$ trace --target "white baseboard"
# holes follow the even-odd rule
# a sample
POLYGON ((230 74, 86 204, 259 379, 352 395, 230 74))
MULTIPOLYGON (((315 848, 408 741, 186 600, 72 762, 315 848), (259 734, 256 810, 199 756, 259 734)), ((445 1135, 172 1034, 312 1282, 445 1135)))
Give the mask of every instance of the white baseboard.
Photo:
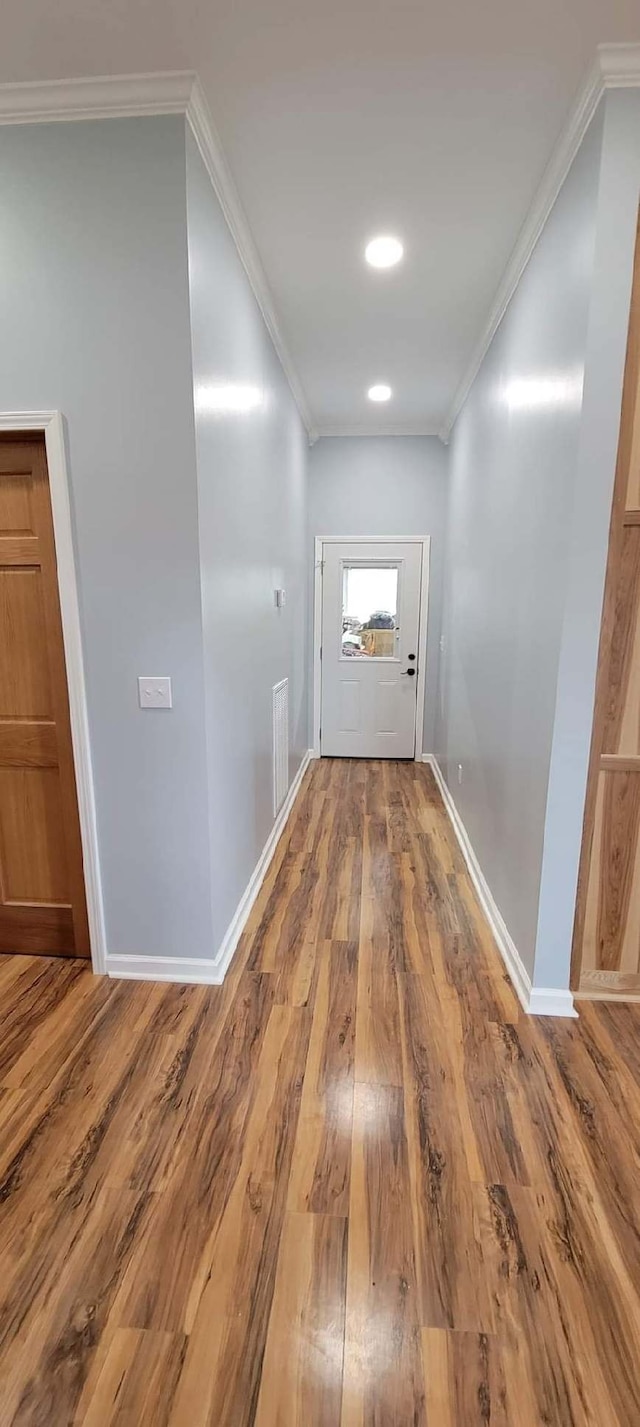
POLYGON ((224 974, 220 972, 217 958, 205 958, 153 957, 149 956, 107 953, 106 962, 107 976, 116 979, 127 979, 194 984, 220 984, 224 974))
POLYGON ((222 983, 270 864, 295 802, 305 773, 313 755, 309 749, 303 758, 257 863, 215 957, 208 958, 155 957, 140 955, 106 954, 106 973, 113 978, 216 985, 222 983))
POLYGON ((532 987, 531 980, 489 887, 453 798, 435 756, 423 754, 423 761, 431 767, 481 906, 522 1006, 528 1014, 569 1017, 577 1017, 571 990, 565 989, 532 987))
POLYGON ((530 1014, 561 1017, 576 1017, 578 1013, 575 1008, 573 993, 568 989, 562 989, 531 987, 528 1010, 530 1014))

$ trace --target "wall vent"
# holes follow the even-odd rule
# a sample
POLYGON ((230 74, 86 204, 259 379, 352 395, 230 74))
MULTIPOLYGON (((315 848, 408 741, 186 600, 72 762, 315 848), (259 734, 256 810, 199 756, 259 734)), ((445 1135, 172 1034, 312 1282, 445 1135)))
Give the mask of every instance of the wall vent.
POLYGON ((285 678, 273 687, 272 693, 273 707, 273 800, 274 818, 278 813, 289 789, 288 749, 289 742, 288 727, 288 679, 285 678))

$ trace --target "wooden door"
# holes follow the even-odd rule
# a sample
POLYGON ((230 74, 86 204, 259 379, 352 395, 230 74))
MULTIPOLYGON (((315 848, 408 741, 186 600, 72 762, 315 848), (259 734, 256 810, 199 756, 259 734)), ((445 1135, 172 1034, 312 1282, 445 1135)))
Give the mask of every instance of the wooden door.
POLYGON ((85 956, 90 954, 81 847, 51 506, 44 437, 0 434, 0 952, 85 956))
POLYGON ((640 231, 639 227, 622 409, 621 426, 599 655, 592 746, 573 946, 572 985, 581 993, 592 996, 640 998, 640 231))

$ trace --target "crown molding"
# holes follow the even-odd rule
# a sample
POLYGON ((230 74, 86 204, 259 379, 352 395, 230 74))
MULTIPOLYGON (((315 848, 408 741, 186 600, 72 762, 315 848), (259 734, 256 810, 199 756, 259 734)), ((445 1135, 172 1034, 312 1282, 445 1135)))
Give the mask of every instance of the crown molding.
POLYGON ((42 81, 0 84, 0 124, 40 123, 186 112, 196 76, 192 71, 158 72, 160 73, 94 77, 54 81, 42 81))
POLYGON ((437 428, 421 423, 392 423, 380 428, 373 428, 370 424, 364 423, 339 425, 335 426, 320 424, 317 431, 316 439, 328 438, 361 437, 377 438, 382 437, 433 437, 440 438, 440 433, 437 428))
POLYGON ((447 445, 453 426, 524 271, 603 94, 609 89, 640 87, 640 44, 602 44, 580 88, 519 234, 485 324, 445 420, 440 427, 397 423, 373 432, 365 423, 336 427, 316 426, 279 322, 269 284, 197 74, 193 70, 6 84, 0 85, 0 125, 53 122, 182 113, 187 120, 217 196, 309 438, 311 445, 320 437, 355 436, 438 436, 447 445))
POLYGON ((215 191, 245 270, 310 440, 317 439, 316 429, 305 394, 279 323, 267 278, 234 181, 226 161, 220 138, 217 131, 198 76, 194 74, 186 112, 186 117, 215 191))
POLYGON ((640 87, 640 42, 620 42, 618 43, 604 43, 598 46, 595 66, 601 72, 603 89, 628 88, 640 87))
POLYGON ((517 238, 481 336, 474 348, 464 375, 456 391, 447 417, 438 434, 446 444, 456 419, 464 404, 486 354, 523 274, 601 99, 608 89, 640 87, 640 44, 600 44, 593 63, 585 76, 517 238))
POLYGON ((318 438, 306 397, 277 317, 273 298, 246 215, 244 211, 198 76, 193 70, 121 76, 100 76, 77 79, 0 85, 0 125, 71 121, 170 114, 185 115, 208 173, 310 441, 318 438))

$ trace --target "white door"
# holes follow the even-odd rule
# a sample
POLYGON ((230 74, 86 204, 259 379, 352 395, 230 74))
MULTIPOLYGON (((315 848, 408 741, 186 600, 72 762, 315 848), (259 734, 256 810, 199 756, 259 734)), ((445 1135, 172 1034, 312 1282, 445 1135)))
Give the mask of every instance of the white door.
POLYGON ((422 542, 325 542, 323 544, 321 696, 321 753, 326 756, 378 758, 413 758, 415 750, 422 553, 422 542))

